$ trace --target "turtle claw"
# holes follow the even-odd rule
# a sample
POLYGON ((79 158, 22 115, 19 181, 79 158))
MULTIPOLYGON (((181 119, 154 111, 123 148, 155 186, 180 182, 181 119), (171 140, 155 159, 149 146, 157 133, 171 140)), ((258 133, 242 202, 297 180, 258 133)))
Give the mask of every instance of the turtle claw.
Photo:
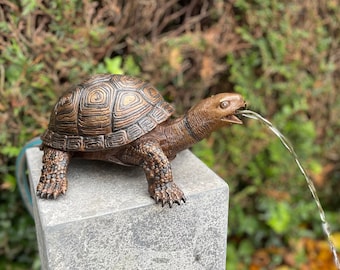
POLYGON ((64 179, 59 179, 50 181, 44 180, 46 179, 41 179, 37 187, 36 194, 37 196, 41 198, 52 199, 56 199, 61 195, 65 194, 67 189, 67 179, 63 178, 64 179))
POLYGON ((164 207, 167 203, 171 209, 174 203, 181 205, 182 200, 185 204, 186 200, 184 194, 178 186, 173 182, 169 182, 167 183, 162 183, 158 185, 157 186, 154 190, 153 194, 151 194, 151 196, 156 202, 156 204, 161 203, 162 207, 164 207))
MULTIPOLYGON (((171 199, 169 202, 169 206, 171 209, 173 205, 173 201, 171 199)), ((164 205, 161 206, 164 207, 164 205)))

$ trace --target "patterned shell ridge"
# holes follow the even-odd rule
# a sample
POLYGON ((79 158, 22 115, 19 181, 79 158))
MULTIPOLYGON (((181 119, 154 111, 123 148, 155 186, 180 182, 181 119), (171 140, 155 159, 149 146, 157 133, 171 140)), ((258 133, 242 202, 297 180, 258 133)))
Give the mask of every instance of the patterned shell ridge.
POLYGON ((58 149, 66 151, 95 151, 113 148, 125 145, 139 138, 152 130, 159 124, 165 121, 173 114, 174 110, 172 106, 164 100, 160 93, 150 84, 139 79, 133 77, 122 75, 112 75, 107 74, 92 76, 80 84, 70 88, 59 100, 54 107, 51 114, 48 129, 42 136, 43 144, 58 149))

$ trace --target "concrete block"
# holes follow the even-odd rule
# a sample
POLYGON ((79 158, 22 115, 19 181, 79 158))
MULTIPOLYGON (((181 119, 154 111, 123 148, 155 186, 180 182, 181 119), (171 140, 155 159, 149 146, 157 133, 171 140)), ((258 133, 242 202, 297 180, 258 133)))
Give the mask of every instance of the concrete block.
MULTIPOLYGON (((34 216, 36 225, 39 249, 43 269, 145 269, 149 270, 156 269, 211 269, 216 270, 225 269, 228 213, 228 199, 229 193, 227 184, 190 152, 187 150, 180 153, 172 163, 174 178, 187 197, 187 203, 180 206, 174 205, 171 209, 167 206, 156 205, 147 192, 147 184, 143 171, 136 167, 126 167, 105 162, 72 159, 68 172, 69 186, 67 194, 53 201, 33 197, 34 216)), ((37 148, 31 148, 26 151, 32 193, 34 194, 40 175, 42 152, 37 148)))

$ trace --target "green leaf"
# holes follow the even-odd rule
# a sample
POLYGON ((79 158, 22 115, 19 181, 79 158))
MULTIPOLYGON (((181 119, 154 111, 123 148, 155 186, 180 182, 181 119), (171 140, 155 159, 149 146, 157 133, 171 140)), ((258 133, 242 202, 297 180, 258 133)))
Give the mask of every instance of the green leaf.
POLYGON ((35 9, 37 6, 37 1, 35 0, 22 0, 23 10, 22 14, 25 15, 29 14, 30 13, 35 10, 35 9))
POLYGON ((13 146, 4 146, 2 150, 1 148, 1 153, 10 157, 15 157, 19 155, 20 149, 20 148, 13 146))
POLYGON ((126 73, 133 76, 138 76, 140 73, 141 72, 139 67, 135 61, 132 55, 128 55, 125 60, 124 63, 123 69, 125 72, 126 73))
POLYGON ((122 68, 122 57, 120 56, 116 56, 116 57, 109 59, 111 58, 105 58, 104 60, 106 69, 109 73, 114 74, 123 74, 124 72, 122 68))
POLYGON ((276 233, 281 234, 285 232, 289 229, 289 227, 291 220, 291 210, 287 202, 278 202, 277 204, 273 204, 269 207, 268 212, 268 218, 266 222, 276 233))

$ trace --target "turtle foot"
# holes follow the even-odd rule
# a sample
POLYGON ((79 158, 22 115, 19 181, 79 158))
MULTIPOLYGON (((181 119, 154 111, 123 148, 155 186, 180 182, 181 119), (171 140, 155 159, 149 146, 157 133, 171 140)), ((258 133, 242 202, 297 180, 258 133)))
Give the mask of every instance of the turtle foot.
POLYGON ((163 183, 156 185, 153 192, 150 192, 151 196, 156 202, 157 204, 161 202, 163 208, 165 204, 169 204, 170 209, 174 203, 178 204, 179 206, 182 202, 185 203, 186 199, 183 192, 182 191, 174 182, 166 182, 168 183, 163 183))
POLYGON ((61 179, 54 178, 50 179, 40 179, 40 181, 37 187, 37 191, 36 192, 37 196, 41 198, 52 199, 56 199, 61 195, 65 194, 67 190, 67 179, 65 178, 61 179))
POLYGON ((55 199, 61 195, 66 193, 68 184, 66 176, 67 168, 69 163, 70 155, 69 153, 47 147, 44 147, 43 164, 41 172, 41 176, 38 184, 36 189, 36 193, 38 197, 42 198, 51 199, 55 199))

